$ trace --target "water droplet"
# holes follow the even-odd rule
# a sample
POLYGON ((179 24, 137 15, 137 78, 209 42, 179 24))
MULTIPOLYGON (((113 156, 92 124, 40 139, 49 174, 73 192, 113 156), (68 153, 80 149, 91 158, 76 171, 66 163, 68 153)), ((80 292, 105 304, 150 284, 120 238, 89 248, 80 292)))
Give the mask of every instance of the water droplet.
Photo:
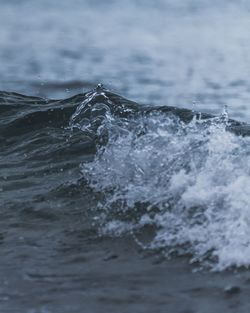
POLYGON ((97 92, 103 90, 104 88, 103 84, 99 83, 96 88, 95 88, 97 92))

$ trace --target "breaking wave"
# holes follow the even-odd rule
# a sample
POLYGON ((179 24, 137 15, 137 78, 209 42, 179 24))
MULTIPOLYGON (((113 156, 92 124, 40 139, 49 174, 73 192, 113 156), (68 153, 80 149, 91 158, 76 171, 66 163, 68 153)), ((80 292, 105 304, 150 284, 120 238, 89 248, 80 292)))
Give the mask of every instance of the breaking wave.
POLYGON ((35 97, 28 97, 14 93, 0 92, 1 125, 0 130, 1 152, 0 163, 2 174, 0 191, 6 211, 20 208, 19 202, 12 204, 13 192, 22 194, 22 207, 31 205, 37 209, 52 200, 58 202, 58 211, 63 204, 70 211, 74 206, 84 211, 93 230, 105 236, 121 236, 132 234, 137 243, 143 248, 163 253, 168 257, 178 255, 190 255, 190 261, 215 270, 221 270, 233 267, 250 267, 250 125, 229 119, 226 107, 220 116, 214 116, 185 109, 166 106, 144 106, 123 98, 105 89, 101 85, 90 92, 62 100, 46 100, 35 97), (81 173, 79 178, 79 163, 81 173))
POLYGON ((247 135, 249 127, 230 120, 226 110, 218 117, 167 107, 141 107, 131 102, 127 102, 99 86, 96 90, 88 93, 71 118, 71 129, 77 128, 95 138, 97 145, 97 151, 93 161, 81 165, 82 174, 92 188, 101 195, 95 218, 100 228, 100 233, 115 236, 132 233, 139 244, 146 249, 161 250, 166 256, 177 255, 191 255, 190 262, 197 262, 203 266, 208 266, 215 270, 222 270, 235 266, 250 266, 250 139, 247 135), (145 241, 142 234, 151 233, 145 241))

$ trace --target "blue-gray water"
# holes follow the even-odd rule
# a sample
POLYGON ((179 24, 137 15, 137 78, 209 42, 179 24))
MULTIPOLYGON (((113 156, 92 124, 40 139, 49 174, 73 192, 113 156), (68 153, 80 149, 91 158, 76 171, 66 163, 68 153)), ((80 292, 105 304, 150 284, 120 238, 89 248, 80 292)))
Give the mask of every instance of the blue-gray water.
POLYGON ((185 1, 158 0, 153 2, 138 0, 123 1, 15 1, 0 1, 0 117, 0 312, 7 313, 150 312, 248 312, 250 249, 250 209, 249 134, 250 110, 248 103, 250 96, 250 43, 249 39, 250 5, 245 1, 185 1), (109 89, 94 88, 100 81, 109 89))
POLYGON ((33 94, 38 94, 50 97, 66 97, 68 88, 71 94, 80 91, 83 86, 87 90, 93 84, 101 81, 117 92, 138 101, 157 104, 165 104, 190 107, 194 101, 197 108, 219 113, 224 103, 230 106, 230 115, 249 120, 248 102, 249 98, 249 72, 250 64, 249 23, 250 5, 245 1, 229 1, 221 0, 216 2, 192 0, 183 1, 159 0, 153 2, 136 0, 124 1, 44 1, 25 1, 1 1, 0 37, 1 43, 0 59, 1 65, 1 89, 33 94))

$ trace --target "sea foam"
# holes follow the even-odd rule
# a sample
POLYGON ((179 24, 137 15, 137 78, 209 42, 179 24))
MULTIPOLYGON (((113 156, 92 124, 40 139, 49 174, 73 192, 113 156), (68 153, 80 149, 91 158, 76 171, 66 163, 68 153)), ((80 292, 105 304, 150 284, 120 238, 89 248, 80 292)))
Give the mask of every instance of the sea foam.
POLYGON ((250 266, 250 138, 238 136, 225 130, 228 123, 226 111, 222 116, 203 120, 195 117, 190 123, 184 123, 174 115, 157 112, 134 118, 111 117, 108 111, 108 117, 102 120, 97 132, 100 136, 105 133, 107 139, 105 145, 99 145, 94 161, 82 164, 81 169, 83 175, 93 189, 104 196, 100 202, 97 215, 102 233, 118 236, 128 232, 133 232, 142 230, 149 226, 154 229, 154 233, 146 244, 142 244, 145 248, 163 251, 168 256, 173 254, 182 255, 191 255, 191 262, 198 262, 202 265, 208 265, 215 270, 221 270, 235 266, 250 266))

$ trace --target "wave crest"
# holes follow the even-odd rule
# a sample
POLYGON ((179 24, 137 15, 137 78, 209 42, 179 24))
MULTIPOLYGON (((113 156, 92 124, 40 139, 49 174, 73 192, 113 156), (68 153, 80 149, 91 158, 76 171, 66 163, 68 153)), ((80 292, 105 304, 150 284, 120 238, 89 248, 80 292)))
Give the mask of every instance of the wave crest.
POLYGON ((130 111, 134 116, 125 117, 113 114, 114 102, 106 99, 107 108, 100 104, 103 118, 95 131, 105 130, 106 140, 105 145, 100 145, 93 162, 81 164, 82 173, 94 190, 103 194, 104 199, 100 202, 98 214, 102 232, 114 235, 137 231, 148 226, 153 227, 154 233, 146 247, 152 249, 162 249, 166 255, 177 254, 192 254, 191 262, 202 262, 217 270, 221 270, 233 266, 250 266, 250 168, 250 141, 248 137, 237 136, 226 130, 237 124, 230 123, 225 113, 220 117, 197 118, 197 113, 184 122, 173 110, 163 114, 162 109, 140 109, 140 114, 135 114, 134 106, 130 111))

